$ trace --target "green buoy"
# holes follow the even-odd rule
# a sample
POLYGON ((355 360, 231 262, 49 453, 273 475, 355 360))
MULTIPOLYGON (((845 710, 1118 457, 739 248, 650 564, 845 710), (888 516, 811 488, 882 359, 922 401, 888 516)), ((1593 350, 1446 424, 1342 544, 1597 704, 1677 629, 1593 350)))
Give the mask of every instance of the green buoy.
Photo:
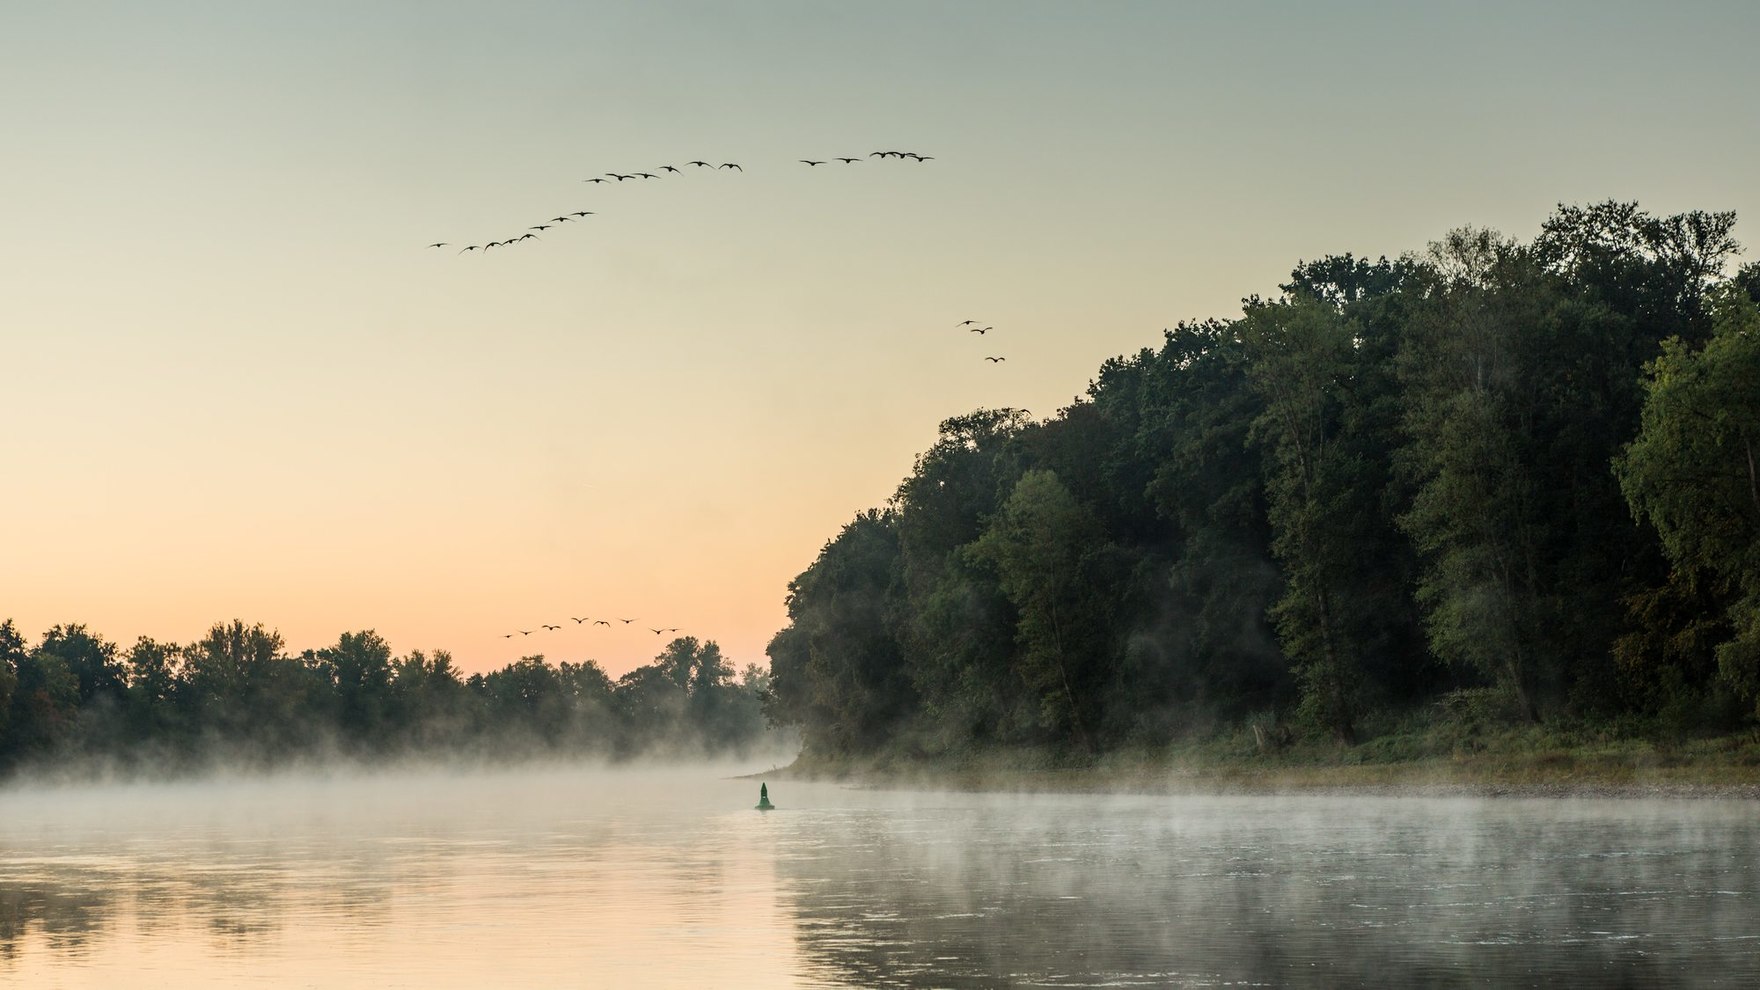
POLYGON ((770 801, 768 797, 766 784, 761 783, 760 788, 760 801, 755 807, 756 810, 765 811, 774 810, 775 806, 770 801))

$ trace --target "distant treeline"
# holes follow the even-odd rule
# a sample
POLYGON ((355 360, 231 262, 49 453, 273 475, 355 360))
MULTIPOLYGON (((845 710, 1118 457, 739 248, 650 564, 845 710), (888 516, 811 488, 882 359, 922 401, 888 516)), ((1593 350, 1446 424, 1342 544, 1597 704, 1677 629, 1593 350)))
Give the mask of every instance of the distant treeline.
POLYGON ((490 673, 462 676, 445 651, 395 656, 386 641, 371 631, 342 634, 334 646, 288 656, 277 632, 237 621, 216 625, 199 641, 180 646, 142 638, 124 651, 78 624, 53 627, 31 646, 10 620, 0 623, 0 767, 81 763, 133 770, 195 769, 216 764, 264 767, 296 759, 478 756, 489 758, 581 753, 614 759, 649 754, 688 756, 744 752, 758 745, 767 730, 759 708, 768 676, 751 664, 737 677, 715 643, 684 636, 670 642, 654 662, 613 680, 593 661, 552 665, 532 655, 490 673))
POLYGON ((1558 208, 1531 244, 1470 228, 1453 232, 1423 255, 1371 262, 1345 254, 1299 265, 1274 299, 1246 298, 1241 318, 1179 324, 1159 348, 1104 363, 1085 397, 1045 422, 1008 408, 950 418, 886 507, 859 513, 788 588, 789 625, 771 641, 770 718, 802 729, 808 753, 945 752, 1004 745, 1065 747, 1077 753, 1164 743, 1252 722, 1279 739, 1302 733, 1347 743, 1430 706, 1468 703, 1517 724, 1579 718, 1616 726, 1728 729, 1755 719, 1760 677, 1760 264, 1731 276, 1734 213, 1648 214, 1630 203, 1558 208))

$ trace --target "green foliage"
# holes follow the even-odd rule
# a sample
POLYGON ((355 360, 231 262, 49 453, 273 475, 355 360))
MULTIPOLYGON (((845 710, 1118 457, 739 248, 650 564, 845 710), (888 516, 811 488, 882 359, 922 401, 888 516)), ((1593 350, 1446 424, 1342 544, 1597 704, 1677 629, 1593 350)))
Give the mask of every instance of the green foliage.
POLYGON ((683 755, 746 751, 758 743, 765 731, 760 705, 770 683, 763 672, 750 667, 737 679, 715 643, 676 639, 654 661, 614 683, 592 660, 551 665, 537 655, 463 680, 446 651, 395 656, 389 644, 372 631, 344 633, 333 647, 288 656, 278 633, 261 625, 219 624, 187 647, 141 638, 119 660, 114 646, 77 625, 55 626, 31 649, 9 619, 0 627, 0 768, 87 757, 125 768, 175 769, 215 761, 260 766, 337 751, 359 759, 466 752, 514 757, 539 753, 584 753, 616 758, 659 752, 683 755))
POLYGON ((1360 484, 1361 471, 1346 424, 1345 408, 1356 362, 1356 328, 1337 309, 1317 299, 1299 297, 1286 303, 1266 304, 1251 301, 1235 329, 1248 349, 1248 378, 1264 405, 1249 438, 1265 448, 1265 490, 1273 536, 1272 549, 1284 567, 1285 593, 1270 610, 1285 652, 1295 668, 1304 715, 1343 742, 1353 742, 1362 707, 1362 647, 1352 629, 1350 591, 1360 552, 1352 522, 1377 495, 1360 484))
POLYGON ((1655 527, 1667 556, 1680 575, 1701 575, 1722 606, 1727 635, 1715 648, 1720 675, 1741 696, 1760 705, 1760 466, 1760 342, 1760 306, 1734 286, 1717 291, 1713 300, 1713 335, 1697 349, 1678 337, 1667 340, 1659 357, 1649 364, 1641 431, 1616 463, 1620 482, 1633 512, 1655 527))
POLYGON ((982 535, 964 549, 971 559, 994 569, 999 585, 1016 611, 1014 668, 1036 699, 1042 725, 1060 735, 1071 733, 1082 748, 1092 750, 1096 685, 1103 683, 1110 654, 1107 595, 1096 595, 1097 559, 1110 549, 1098 520, 1075 500, 1050 470, 1026 471, 982 535))
MULTIPOLYGON (((1642 498, 1613 473, 1614 457, 1639 434, 1643 368, 1674 335, 1666 360, 1680 364, 1704 341, 1720 362, 1729 339, 1752 340, 1724 298, 1760 296, 1760 268, 1743 268, 1727 291, 1719 280, 1735 250, 1732 214, 1695 212, 1655 218, 1628 202, 1559 207, 1528 246, 1471 228, 1450 234, 1425 257, 1369 261, 1345 253, 1300 265, 1275 300, 1247 299, 1240 319, 1178 324, 1158 348, 1104 362, 1084 398, 1038 422, 1014 409, 981 410, 947 420, 886 509, 858 516, 789 587, 789 624, 773 639, 769 718, 801 728, 809 755, 971 758, 986 748, 1013 747, 1083 759, 1202 736, 1266 711, 1296 712, 1298 724, 1341 742, 1450 697, 1449 718, 1478 726, 1491 703, 1523 724, 1640 712, 1676 723, 1717 717, 1732 686, 1760 693, 1760 598, 1750 599, 1740 550, 1757 544, 1746 516, 1706 521, 1695 474, 1658 463, 1642 498), (1658 534, 1679 544, 1670 572, 1658 534)), ((1713 430, 1654 443, 1689 461, 1720 449, 1731 501, 1742 495, 1727 437, 1713 430)), ((1760 422, 1750 404, 1760 374, 1730 361, 1718 400, 1731 424, 1760 422)))

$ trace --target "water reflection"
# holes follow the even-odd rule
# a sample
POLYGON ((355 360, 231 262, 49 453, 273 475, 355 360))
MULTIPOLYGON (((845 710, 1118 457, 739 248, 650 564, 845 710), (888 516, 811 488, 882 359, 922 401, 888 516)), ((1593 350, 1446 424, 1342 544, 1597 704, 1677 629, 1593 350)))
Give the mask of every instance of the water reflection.
POLYGON ((1098 809, 1084 799, 1040 798, 997 807, 971 806, 954 797, 946 806, 834 815, 805 822, 778 866, 794 899, 803 956, 828 980, 861 985, 948 986, 1378 985, 1753 986, 1760 980, 1760 890, 1753 806, 1299 800, 1115 800, 1098 809))
POLYGON ((381 780, 234 782, 203 787, 0 793, 0 986, 62 987, 159 983, 186 986, 915 986, 1522 985, 1666 987, 1760 985, 1760 823, 1754 803, 1596 803, 1236 798, 1232 799, 1025 797, 874 793, 790 784, 777 814, 751 813, 750 785, 697 773, 613 778, 573 770, 381 780))

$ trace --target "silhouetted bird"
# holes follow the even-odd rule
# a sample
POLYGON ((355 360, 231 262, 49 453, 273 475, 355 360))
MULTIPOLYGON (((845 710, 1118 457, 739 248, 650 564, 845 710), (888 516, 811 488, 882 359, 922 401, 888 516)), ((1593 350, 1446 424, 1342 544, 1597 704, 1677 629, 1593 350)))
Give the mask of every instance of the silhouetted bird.
POLYGON ((511 639, 513 634, 514 633, 510 633, 508 634, 504 634, 503 638, 507 638, 511 639))
POLYGON ((595 215, 593 211, 578 211, 571 214, 574 217, 583 217, 589 215, 595 215))
POLYGON ((826 163, 825 161, 803 160, 797 160, 810 166, 815 166, 826 163))
POLYGON ((841 157, 836 160, 846 163, 854 163, 860 160, 859 158, 847 158, 841 157))
POLYGON ((701 167, 713 167, 709 162, 703 161, 693 161, 686 163, 690 165, 701 167))
POLYGON ((558 625, 546 624, 541 624, 541 628, 548 630, 558 630, 562 628, 558 625))
POLYGON ((438 248, 448 246, 448 242, 438 242, 426 246, 429 248, 438 248))
POLYGON ((602 177, 597 177, 595 178, 585 179, 584 182, 597 183, 602 183, 609 180, 602 177))
POLYGON ((625 624, 633 623, 634 619, 632 618, 621 618, 620 616, 619 620, 625 624))
POLYGON ((924 156, 912 153, 905 153, 900 157, 910 157, 920 162, 931 160, 933 160, 933 156, 924 156))
POLYGON ((540 231, 549 229, 550 223, 545 225, 537 225, 526 228, 529 230, 540 231))
POLYGON ((681 170, 673 166, 668 165, 666 166, 661 166, 662 170, 668 172, 677 173, 681 170))
POLYGON ((517 630, 520 634, 529 636, 536 630, 517 630))
POLYGON ((999 363, 1005 361, 1006 357, 993 357, 987 356, 984 360, 994 363, 999 363))
POLYGON ((974 326, 969 328, 969 331, 982 335, 992 328, 986 327, 982 328, 974 326))
POLYGON ((551 218, 551 223, 556 223, 573 222, 569 216, 558 216, 560 217, 551 218))
POLYGON ((963 326, 974 325, 979 321, 967 319, 961 322, 955 326, 963 326))
POLYGON ((739 170, 743 172, 743 167, 736 163, 724 163, 718 167, 724 169, 730 168, 739 170))
POLYGON ((639 172, 633 175, 648 179, 659 177, 653 173, 639 172))
POLYGON ((620 182, 629 178, 635 177, 632 175, 624 175, 613 173, 606 173, 620 182))
POLYGON ((666 631, 664 629, 654 628, 650 627, 652 632, 657 635, 661 634, 666 631))
POLYGON ((528 233, 516 239, 519 241, 524 241, 530 239, 536 239, 539 235, 531 233, 528 233))
POLYGON ((471 246, 467 246, 458 253, 464 253, 479 250, 481 246, 473 245, 471 246))
POLYGON ((578 624, 581 624, 590 621, 588 617, 569 617, 578 624))
POLYGON ((603 626, 609 626, 610 622, 606 620, 600 619, 602 620, 594 620, 593 624, 603 626))

